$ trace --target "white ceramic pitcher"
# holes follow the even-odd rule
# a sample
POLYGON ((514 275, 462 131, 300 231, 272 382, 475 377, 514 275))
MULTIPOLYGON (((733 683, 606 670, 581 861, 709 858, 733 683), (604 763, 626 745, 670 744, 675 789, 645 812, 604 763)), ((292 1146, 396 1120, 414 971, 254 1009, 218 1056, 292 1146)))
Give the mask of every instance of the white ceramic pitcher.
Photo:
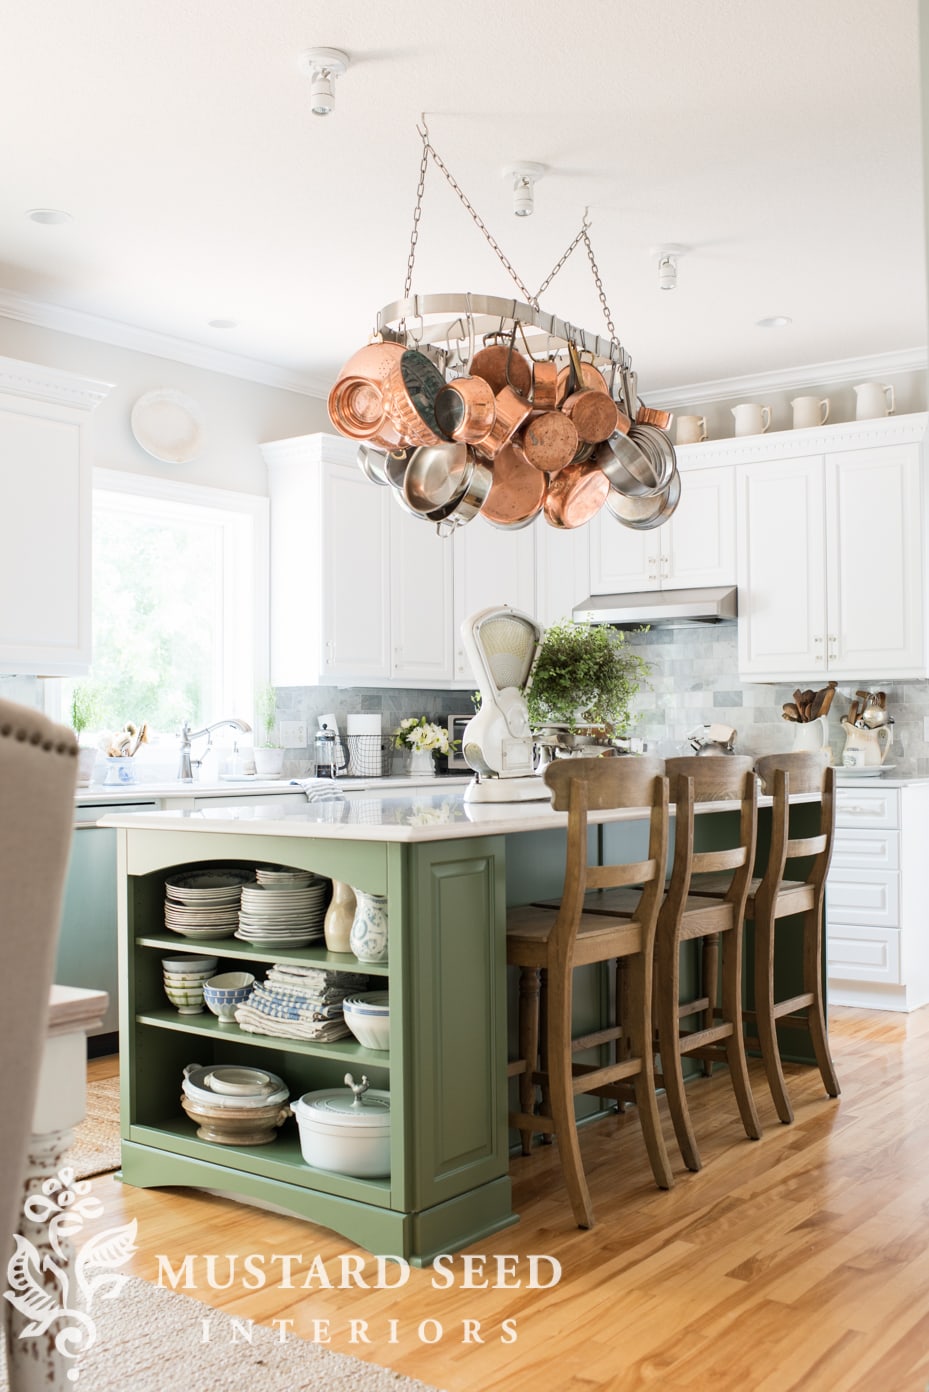
POLYGON ((830 404, 829 399, 823 399, 813 396, 801 396, 791 401, 793 413, 793 429, 812 428, 825 424, 829 418, 830 404))
POLYGON ((730 409, 735 422, 735 436, 743 436, 764 433, 769 429, 771 421, 771 410, 769 406, 752 403, 742 403, 730 409))
POLYGON ((894 413, 894 389, 892 385, 886 385, 873 382, 866 382, 855 386, 856 400, 856 419, 860 420, 885 416, 894 413))

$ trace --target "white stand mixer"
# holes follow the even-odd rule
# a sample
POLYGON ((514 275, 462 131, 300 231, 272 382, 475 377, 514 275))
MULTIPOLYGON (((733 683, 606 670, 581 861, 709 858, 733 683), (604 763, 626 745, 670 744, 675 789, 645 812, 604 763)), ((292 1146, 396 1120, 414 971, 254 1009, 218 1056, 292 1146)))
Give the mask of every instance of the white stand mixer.
POLYGON ((462 738, 462 754, 476 776, 463 793, 465 802, 506 802, 550 799, 550 791, 540 776, 534 772, 534 747, 523 689, 535 662, 544 630, 528 616, 507 606, 494 606, 475 613, 461 624, 461 636, 481 692, 481 707, 466 727, 462 738))

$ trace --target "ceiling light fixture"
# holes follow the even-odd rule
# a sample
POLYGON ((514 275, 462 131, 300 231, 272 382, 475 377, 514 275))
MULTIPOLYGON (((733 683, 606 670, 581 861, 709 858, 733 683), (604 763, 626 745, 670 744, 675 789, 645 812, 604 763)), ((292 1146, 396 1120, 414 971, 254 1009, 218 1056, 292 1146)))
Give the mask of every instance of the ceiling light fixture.
POLYGON ((31 220, 41 225, 60 225, 72 221, 72 215, 66 211, 52 208, 34 208, 27 210, 26 216, 31 220))
POLYGON ((658 284, 660 289, 664 291, 670 291, 677 288, 678 258, 689 250, 687 246, 677 243, 670 243, 661 245, 652 249, 653 254, 658 256, 658 284))
POLYGON ((512 180, 513 202, 513 212, 518 217, 530 217, 534 210, 534 184, 547 172, 547 166, 534 162, 520 162, 504 167, 503 176, 512 180))
POLYGON ((767 329, 777 329, 789 326, 793 322, 790 317, 782 315, 777 315, 760 319, 756 322, 756 326, 767 329))
POLYGON ((303 54, 301 60, 301 67, 310 76, 311 90, 311 109, 314 115, 324 116, 331 113, 335 104, 335 79, 344 74, 349 65, 349 56, 342 51, 331 48, 314 48, 303 54))

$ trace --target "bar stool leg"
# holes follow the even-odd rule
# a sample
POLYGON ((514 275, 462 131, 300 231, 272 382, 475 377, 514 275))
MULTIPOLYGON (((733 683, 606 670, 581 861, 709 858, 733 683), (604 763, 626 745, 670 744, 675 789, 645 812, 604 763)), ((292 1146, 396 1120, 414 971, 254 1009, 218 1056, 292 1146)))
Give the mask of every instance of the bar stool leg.
POLYGON ((723 935, 722 954, 722 1003, 723 1019, 733 1022, 731 1033, 725 1041, 726 1056, 741 1118, 747 1136, 754 1140, 760 1139, 762 1132, 749 1080, 742 1024, 742 924, 738 923, 723 935))
POLYGON ((754 985, 756 1025, 760 1049, 770 1092, 780 1121, 785 1124, 793 1123, 794 1115, 787 1091, 781 1064, 774 1010, 774 954, 775 922, 769 911, 762 911, 756 900, 756 918, 754 922, 754 952, 755 956, 754 985))
MULTIPOLYGON (((519 1077, 519 1095, 520 1111, 527 1114, 534 1114, 536 1109, 536 1087, 534 1075, 539 1065, 539 1025, 540 969, 531 967, 521 967, 519 977, 518 1026, 518 1042, 519 1056, 524 1062, 525 1070, 519 1077)), ((522 1152, 525 1156, 531 1153, 533 1131, 520 1129, 522 1152)))
MULTIPOLYGON (((702 947, 702 990, 710 1002, 704 1014, 704 1029, 711 1029, 715 1023, 715 1011, 718 989, 719 955, 719 934, 712 934, 703 939, 702 947)), ((703 1062, 703 1074, 708 1077, 712 1076, 714 1064, 712 1059, 706 1058, 703 1062)))
POLYGON ((674 1182, 662 1132, 655 1081, 654 1058, 651 1024, 651 982, 640 956, 624 964, 624 1020, 628 1022, 628 1032, 624 1031, 623 1043, 628 1042, 632 1057, 642 1060, 640 1070, 633 1078, 634 1094, 644 1141, 656 1184, 663 1189, 670 1189, 674 1182))
POLYGON ((673 929, 663 933, 660 926, 656 951, 657 967, 656 975, 661 987, 656 994, 654 1014, 657 1020, 662 1079, 678 1145, 686 1167, 695 1172, 701 1169, 702 1163, 689 1116, 679 1044, 679 1023, 677 1009, 680 991, 679 947, 673 929))
POLYGON ((808 1025, 816 1059, 826 1092, 832 1098, 838 1097, 841 1092, 828 1043, 822 986, 822 904, 804 914, 804 964, 805 990, 814 997, 808 1009, 808 1025))
POLYGON ((593 1210, 582 1162, 575 1118, 572 1058, 572 971, 548 973, 547 1070, 551 1094, 551 1113, 566 1187, 573 1214, 579 1227, 590 1228, 594 1225, 593 1210))

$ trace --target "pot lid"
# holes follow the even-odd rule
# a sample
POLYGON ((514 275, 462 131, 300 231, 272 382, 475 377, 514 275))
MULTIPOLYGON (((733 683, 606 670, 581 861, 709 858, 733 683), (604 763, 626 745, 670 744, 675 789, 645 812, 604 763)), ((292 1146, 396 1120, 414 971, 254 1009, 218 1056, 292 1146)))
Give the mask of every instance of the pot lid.
POLYGON ((348 1088, 327 1089, 306 1093, 293 1104, 294 1111, 318 1121, 348 1127, 382 1127, 389 1122, 390 1101, 388 1091, 370 1090, 367 1078, 363 1077, 360 1084, 355 1084, 351 1074, 346 1074, 348 1088))

